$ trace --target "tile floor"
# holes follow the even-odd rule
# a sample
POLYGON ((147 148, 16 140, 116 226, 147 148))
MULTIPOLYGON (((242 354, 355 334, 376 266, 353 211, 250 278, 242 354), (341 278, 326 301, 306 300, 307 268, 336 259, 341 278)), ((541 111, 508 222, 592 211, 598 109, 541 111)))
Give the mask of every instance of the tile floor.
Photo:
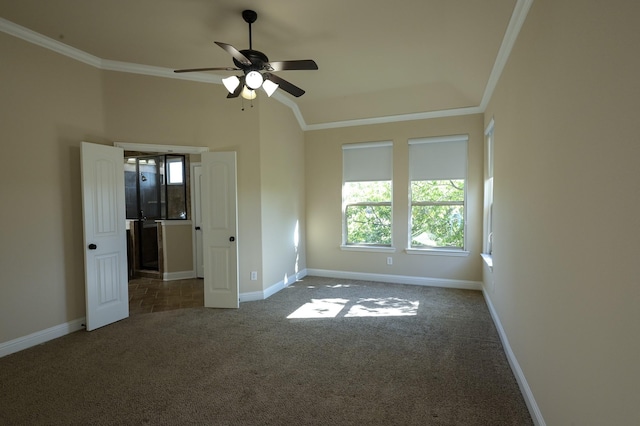
POLYGON ((130 315, 163 311, 192 307, 202 307, 204 304, 204 292, 203 279, 198 278, 172 281, 166 281, 150 278, 137 278, 129 281, 129 310, 130 315))

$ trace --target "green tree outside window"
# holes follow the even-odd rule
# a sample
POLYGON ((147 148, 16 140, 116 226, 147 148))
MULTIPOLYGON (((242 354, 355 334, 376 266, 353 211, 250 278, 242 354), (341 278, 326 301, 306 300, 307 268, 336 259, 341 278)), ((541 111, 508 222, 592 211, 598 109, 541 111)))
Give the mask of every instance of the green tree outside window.
POLYGON ((430 180, 428 181, 411 181, 411 247, 418 248, 425 247, 448 248, 457 248, 462 249, 464 245, 464 190, 465 180, 430 180))
POLYGON ((391 246, 391 228, 392 218, 391 195, 391 181, 374 181, 370 182, 344 182, 343 192, 346 224, 346 245, 370 245, 391 246))

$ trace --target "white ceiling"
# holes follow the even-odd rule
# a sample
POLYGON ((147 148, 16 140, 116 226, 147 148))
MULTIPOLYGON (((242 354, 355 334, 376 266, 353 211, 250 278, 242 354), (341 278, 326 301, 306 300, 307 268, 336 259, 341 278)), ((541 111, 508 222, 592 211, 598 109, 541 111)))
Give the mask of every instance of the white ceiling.
MULTIPOLYGON (((248 26, 241 17, 241 10, 252 9, 258 13, 258 19, 252 26, 253 48, 263 52, 272 60, 314 59, 319 67, 319 71, 282 71, 277 74, 307 91, 300 99, 284 95, 295 103, 306 123, 312 125, 395 116, 421 114, 480 107, 486 93, 505 53, 504 45, 514 38, 519 28, 513 21, 525 19, 518 10, 524 0, 326 0, 318 1, 288 0, 103 0, 0 0, 0 17, 101 59, 172 69, 234 65, 231 57, 213 41, 230 43, 239 50, 249 48, 248 26)), ((221 102, 237 102, 223 98, 221 102)))

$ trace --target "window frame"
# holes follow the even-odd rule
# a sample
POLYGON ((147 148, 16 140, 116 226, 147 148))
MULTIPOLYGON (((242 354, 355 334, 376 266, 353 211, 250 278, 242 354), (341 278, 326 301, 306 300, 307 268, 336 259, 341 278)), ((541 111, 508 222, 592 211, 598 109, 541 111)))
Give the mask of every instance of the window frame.
POLYGON ((165 157, 165 165, 166 185, 185 185, 186 172, 185 171, 186 162, 185 156, 181 155, 166 154, 165 157), (179 176, 179 181, 175 181, 176 172, 172 170, 172 164, 180 164, 180 168, 179 173, 176 174, 179 176))
POLYGON ((411 163, 409 163, 408 190, 407 239, 407 247, 404 251, 409 254, 427 254, 453 256, 468 256, 469 252, 467 248, 468 204, 468 153, 469 135, 457 135, 437 137, 427 137, 411 139, 408 140, 409 150, 411 156, 411 145, 416 145, 433 143, 464 142, 466 146, 464 160, 464 179, 454 178, 456 177, 437 179, 413 179, 411 168, 411 163), (412 239, 413 215, 413 207, 422 205, 432 206, 443 205, 462 205, 463 217, 463 247, 454 247, 424 246, 412 246, 412 239), (413 201, 412 181, 429 181, 456 180, 464 180, 464 190, 463 201, 413 201))
POLYGON ((378 142, 366 142, 343 144, 342 147, 343 159, 342 182, 341 197, 342 195, 341 211, 342 231, 340 248, 344 250, 365 251, 378 251, 391 252, 395 251, 393 244, 393 231, 394 227, 393 210, 393 141, 380 141, 378 142), (390 220, 390 244, 381 244, 376 242, 366 243, 349 243, 347 211, 350 206, 372 207, 376 207, 380 206, 389 207, 391 213, 390 220), (345 150, 371 149, 372 148, 390 148, 390 151, 385 159, 389 161, 388 179, 375 179, 353 180, 347 178, 347 175, 352 175, 352 173, 347 173, 347 161, 345 154, 345 150), (389 201, 364 201, 348 202, 345 195, 345 187, 348 182, 389 182, 390 186, 390 194, 389 201))
POLYGON ((482 245, 483 255, 491 257, 493 250, 493 236, 494 226, 493 215, 494 193, 494 171, 495 139, 494 135, 495 123, 492 117, 484 132, 485 140, 484 176, 483 217, 484 215, 483 231, 483 243, 482 245))

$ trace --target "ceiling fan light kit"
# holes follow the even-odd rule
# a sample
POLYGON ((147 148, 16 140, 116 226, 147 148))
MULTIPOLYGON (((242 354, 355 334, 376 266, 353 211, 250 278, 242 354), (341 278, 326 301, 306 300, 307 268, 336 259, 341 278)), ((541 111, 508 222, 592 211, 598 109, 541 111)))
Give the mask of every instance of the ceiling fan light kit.
POLYGON ((252 100, 256 98, 256 90, 262 87, 269 97, 279 88, 295 97, 301 97, 305 91, 286 80, 271 73, 287 70, 318 70, 318 65, 312 60, 299 60, 270 62, 268 58, 264 53, 252 49, 252 35, 251 26, 257 19, 257 13, 252 10, 244 10, 242 14, 243 18, 249 25, 249 49, 239 50, 227 43, 214 42, 232 56, 235 67, 218 67, 185 69, 175 70, 176 73, 209 71, 242 71, 244 75, 227 77, 222 79, 223 84, 229 93, 226 98, 234 98, 240 96, 245 99, 252 100))
POLYGON ((275 83, 270 80, 264 80, 262 87, 266 93, 269 98, 272 94, 278 89, 279 85, 275 83))
POLYGON ((255 90, 256 89, 260 88, 264 81, 262 76, 259 72, 255 71, 251 71, 246 74, 245 78, 245 82, 248 87, 255 90))
POLYGON ((257 95, 255 90, 253 90, 249 88, 245 85, 241 92, 242 99, 243 98, 248 100, 252 100, 255 99, 257 95))
POLYGON ((239 86, 240 82, 239 78, 235 76, 231 76, 222 79, 223 84, 227 90, 231 93, 234 93, 236 88, 239 86))

